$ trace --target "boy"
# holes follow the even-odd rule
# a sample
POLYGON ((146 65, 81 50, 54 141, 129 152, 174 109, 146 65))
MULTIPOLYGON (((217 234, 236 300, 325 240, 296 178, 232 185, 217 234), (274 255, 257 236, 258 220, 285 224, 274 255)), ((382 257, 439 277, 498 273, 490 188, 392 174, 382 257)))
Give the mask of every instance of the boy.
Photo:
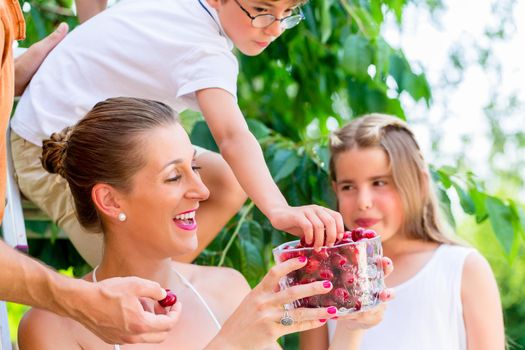
MULTIPOLYGON (((39 163, 42 139, 75 123, 97 102, 114 96, 132 96, 158 100, 166 103, 179 112, 187 108, 201 111, 223 156, 198 149, 196 162, 203 166, 201 174, 211 193, 210 199, 202 204, 198 218, 200 222, 198 255, 246 199, 235 178, 275 228, 300 236, 320 247, 325 239, 331 245, 344 228, 339 213, 318 206, 290 207, 272 179, 259 145, 247 126, 236 100, 237 60, 231 51, 234 45, 245 55, 258 55, 285 30, 299 23, 303 16, 296 7, 305 0, 125 0, 87 21, 70 34, 46 60, 21 99, 12 123, 13 134, 12 138, 13 156, 20 188, 25 195, 38 205, 68 233, 74 245, 90 264, 95 265, 100 261, 102 240, 100 235, 89 235, 83 232, 75 217, 70 197, 64 181, 46 173, 39 163)), ((190 261, 197 255, 191 255, 177 260, 190 261)))

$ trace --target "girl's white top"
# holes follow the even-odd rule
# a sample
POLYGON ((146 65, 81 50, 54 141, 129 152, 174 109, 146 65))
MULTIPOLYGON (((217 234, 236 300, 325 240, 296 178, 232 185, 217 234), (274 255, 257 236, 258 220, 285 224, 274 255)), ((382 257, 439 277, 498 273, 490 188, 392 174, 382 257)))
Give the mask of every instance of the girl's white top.
MULTIPOLYGON (((396 297, 387 305, 382 323, 367 330, 364 335, 361 350, 375 350, 379 349, 402 350, 466 350, 466 335, 461 296, 461 286, 462 274, 465 258, 475 249, 459 246, 443 244, 434 252, 432 257, 414 277, 394 288, 396 297)), ((331 340, 335 333, 336 321, 330 320, 328 324, 329 336, 331 340)))

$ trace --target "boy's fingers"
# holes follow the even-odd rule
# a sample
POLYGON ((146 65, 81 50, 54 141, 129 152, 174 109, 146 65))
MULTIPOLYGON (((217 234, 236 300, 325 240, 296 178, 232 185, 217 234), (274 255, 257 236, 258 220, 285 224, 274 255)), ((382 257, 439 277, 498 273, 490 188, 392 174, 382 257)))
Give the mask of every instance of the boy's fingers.
POLYGON ((319 217, 323 223, 325 230, 324 245, 328 246, 332 246, 335 242, 337 236, 336 223, 329 210, 322 207, 317 207, 316 213, 319 217))
POLYGON ((322 222, 317 214, 314 210, 305 211, 305 215, 311 224, 313 228, 313 241, 310 242, 306 241, 309 244, 313 243, 314 249, 317 250, 324 245, 325 233, 325 226, 323 222, 322 222))

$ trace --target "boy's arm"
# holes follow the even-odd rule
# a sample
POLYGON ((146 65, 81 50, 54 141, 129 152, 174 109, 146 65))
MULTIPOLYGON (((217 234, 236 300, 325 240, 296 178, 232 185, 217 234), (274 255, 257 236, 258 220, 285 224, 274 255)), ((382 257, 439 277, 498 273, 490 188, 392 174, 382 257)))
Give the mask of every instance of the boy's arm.
POLYGON ((92 17, 106 9, 108 1, 106 0, 75 0, 75 3, 77 11, 77 16, 80 23, 83 23, 92 17))
POLYGON ((323 245, 326 229, 326 244, 332 244, 344 230, 342 219, 339 213, 319 206, 313 205, 298 207, 290 207, 275 183, 265 162, 261 148, 256 139, 249 130, 246 122, 233 96, 225 90, 217 88, 208 88, 196 92, 197 99, 203 115, 224 158, 231 167, 239 182, 248 195, 276 229, 286 231, 297 236, 305 236, 307 242, 314 241, 317 248, 323 245))
POLYGON ((170 313, 166 315, 157 315, 144 311, 138 298, 143 297, 159 300, 165 296, 165 292, 157 283, 136 278, 116 278, 105 280, 96 284, 81 280, 72 279, 59 274, 23 254, 16 251, 0 240, 0 300, 4 300, 33 306, 75 319, 102 339, 109 343, 161 342, 165 340, 167 333, 177 322, 178 313, 170 313))

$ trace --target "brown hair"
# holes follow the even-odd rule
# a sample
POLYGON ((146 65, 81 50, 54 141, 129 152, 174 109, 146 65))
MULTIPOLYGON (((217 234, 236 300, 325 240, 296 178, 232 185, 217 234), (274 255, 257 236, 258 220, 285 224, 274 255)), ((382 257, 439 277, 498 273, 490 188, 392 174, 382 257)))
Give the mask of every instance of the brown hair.
POLYGON ((329 167, 332 180, 336 181, 335 163, 339 154, 355 148, 381 147, 386 153, 389 159, 395 185, 401 195, 405 216, 402 230, 411 238, 442 243, 457 243, 445 234, 445 227, 439 213, 439 203, 434 192, 430 175, 428 179, 428 188, 424 186, 424 173, 429 171, 413 133, 405 122, 393 116, 375 113, 359 117, 332 134, 330 141, 330 151, 331 155, 329 167))
MULTIPOLYGON (((301 6, 307 3, 310 0, 289 0, 293 5, 294 6, 301 6)), ((282 0, 267 0, 270 2, 275 2, 280 1, 282 0)), ((229 0, 221 0, 221 2, 225 3, 229 0)))
POLYGON ((171 125, 177 122, 177 117, 171 108, 163 103, 149 100, 134 98, 120 97, 108 99, 95 105, 91 111, 73 127, 65 128, 62 132, 52 134, 50 138, 43 141, 42 160, 43 167, 49 172, 58 174, 66 179, 74 199, 76 214, 81 224, 87 229, 97 232, 102 230, 102 223, 91 197, 92 188, 98 183, 105 183, 125 192, 130 190, 132 176, 145 165, 146 160, 142 157, 139 150, 146 132, 159 127, 171 125))

